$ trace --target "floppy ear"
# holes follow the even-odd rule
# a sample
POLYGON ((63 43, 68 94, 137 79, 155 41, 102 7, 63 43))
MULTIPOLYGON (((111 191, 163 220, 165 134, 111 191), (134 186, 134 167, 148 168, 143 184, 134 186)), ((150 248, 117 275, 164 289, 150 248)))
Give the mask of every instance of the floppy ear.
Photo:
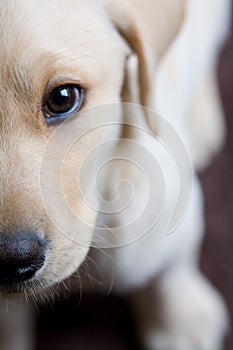
POLYGON ((143 106, 152 107, 153 89, 153 82, 155 75, 155 71, 159 60, 175 36, 182 22, 186 0, 105 0, 106 9, 112 21, 120 33, 125 39, 132 49, 136 54, 138 58, 138 72, 139 86, 140 102, 143 106))

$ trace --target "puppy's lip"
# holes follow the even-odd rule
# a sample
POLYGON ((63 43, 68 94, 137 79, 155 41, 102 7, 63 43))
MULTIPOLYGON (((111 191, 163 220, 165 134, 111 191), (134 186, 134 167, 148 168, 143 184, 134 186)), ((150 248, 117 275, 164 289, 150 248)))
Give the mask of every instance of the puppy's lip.
POLYGON ((0 285, 0 292, 4 294, 8 294, 21 295, 28 291, 35 289, 37 285, 38 286, 39 281, 33 280, 35 281, 19 282, 11 283, 7 283, 0 285))

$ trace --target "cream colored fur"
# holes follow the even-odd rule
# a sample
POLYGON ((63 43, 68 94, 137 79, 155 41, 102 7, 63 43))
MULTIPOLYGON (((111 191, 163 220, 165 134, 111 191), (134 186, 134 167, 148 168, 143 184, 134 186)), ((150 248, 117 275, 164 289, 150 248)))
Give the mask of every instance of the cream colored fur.
MULTIPOLYGON (((191 157, 195 171, 206 166, 223 141, 224 128, 216 81, 217 58, 229 25, 230 1, 226 0, 84 0, 40 0, 0 0, 0 30, 1 34, 0 53, 0 230, 7 233, 23 229, 33 229, 50 241, 50 248, 47 254, 45 264, 25 290, 25 296, 40 299, 53 286, 75 273, 89 253, 103 276, 107 287, 111 284, 113 291, 130 293, 139 329, 140 341, 147 350, 220 350, 227 327, 227 314, 223 300, 198 269, 199 250, 204 228, 202 193, 197 177, 193 175, 193 191, 187 211, 172 234, 167 234, 167 219, 173 208, 179 183, 176 168, 155 135, 164 140, 169 138, 169 124, 173 125, 191 157), (77 119, 66 122, 67 127, 58 131, 46 125, 41 108, 42 98, 49 86, 76 81, 86 89, 85 104, 77 119), (144 158, 145 154, 153 154, 164 176, 166 195, 163 211, 158 223, 139 239, 140 234, 160 209, 161 203, 155 195, 146 215, 134 224, 134 219, 147 203, 146 190, 141 173, 131 169, 130 155, 143 163, 155 185, 161 180, 149 159, 144 158), (116 185, 122 179, 126 180, 120 192, 122 203, 128 202, 127 182, 135 184, 135 202, 115 215, 103 215, 116 195, 116 185), (107 172, 101 179, 98 188, 107 201, 100 204, 93 184, 100 165, 109 159, 115 159, 124 155, 128 158, 128 162, 112 163, 107 172), (163 118, 153 118, 154 112, 136 107, 133 114, 130 106, 120 102, 132 102, 156 109, 163 118), (60 162, 71 142, 84 131, 88 131, 72 149, 61 166, 60 162), (126 122, 135 124, 147 131, 142 133, 138 130, 125 126, 126 122), (109 143, 101 152, 95 154, 95 146, 109 143), (81 182, 77 184, 77 175, 85 169, 81 182), (88 250, 94 244, 101 249, 105 241, 105 249, 88 250), (111 228, 103 233, 97 226, 111 228), (110 121, 110 125, 101 128, 97 126, 110 121), (59 191, 60 179, 65 200, 59 191), (86 198, 93 204, 88 206, 86 198), (129 220, 133 225, 128 228, 129 220)), ((29 350, 28 328, 22 328, 19 335, 4 341, 1 350, 29 350)), ((185 169, 184 186, 190 179, 185 169)))

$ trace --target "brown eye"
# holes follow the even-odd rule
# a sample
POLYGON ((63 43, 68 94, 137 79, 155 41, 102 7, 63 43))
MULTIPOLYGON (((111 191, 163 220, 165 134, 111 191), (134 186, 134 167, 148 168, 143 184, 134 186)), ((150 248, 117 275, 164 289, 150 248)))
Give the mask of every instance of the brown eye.
POLYGON ((43 106, 45 118, 48 123, 51 123, 63 120, 67 118, 79 110, 82 104, 83 100, 83 89, 78 86, 74 85, 63 85, 55 88, 46 99, 44 103, 44 108, 43 106))

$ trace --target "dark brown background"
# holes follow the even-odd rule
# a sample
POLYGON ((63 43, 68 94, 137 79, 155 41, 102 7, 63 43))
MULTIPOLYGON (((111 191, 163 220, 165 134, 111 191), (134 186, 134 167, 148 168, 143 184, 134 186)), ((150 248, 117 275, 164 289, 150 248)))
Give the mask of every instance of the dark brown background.
MULTIPOLYGON (((220 290, 226 301, 231 317, 233 322, 233 279, 232 275, 233 265, 233 136, 233 31, 223 50, 219 66, 219 83, 227 120, 228 138, 224 149, 215 160, 211 167, 201 175, 206 202, 207 233, 203 248, 202 269, 216 287, 220 290)), ((57 303, 52 310, 48 307, 41 310, 38 319, 37 350, 48 350, 52 349, 61 350, 136 350, 133 329, 133 324, 126 300, 114 297, 103 297, 94 292, 92 296, 83 296, 80 304, 78 295, 70 299, 57 303)), ((233 350, 233 329, 227 339, 225 350, 233 350)))

